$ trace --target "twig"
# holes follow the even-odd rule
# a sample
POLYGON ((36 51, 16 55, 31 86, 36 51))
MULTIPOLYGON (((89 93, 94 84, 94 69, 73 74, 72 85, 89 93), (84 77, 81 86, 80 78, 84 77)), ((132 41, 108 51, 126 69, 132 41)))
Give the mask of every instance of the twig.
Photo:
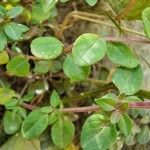
POLYGON ((129 103, 129 107, 132 108, 139 108, 150 109, 150 101, 146 101, 142 102, 133 102, 129 103))
POLYGON ((75 101, 77 101, 85 99, 94 97, 99 96, 100 93, 103 92, 104 92, 111 89, 115 89, 115 87, 112 82, 106 84, 102 86, 101 86, 96 89, 90 91, 84 92, 83 92, 79 95, 71 97, 70 97, 63 99, 63 103, 67 103, 70 102, 68 103, 75 101))
POLYGON ((94 106, 79 107, 65 108, 64 107, 63 112, 71 112, 69 113, 73 112, 78 113, 87 112, 91 112, 99 110, 99 107, 96 105, 92 105, 94 106))
MULTIPOLYGON (((95 14, 84 12, 78 11, 74 11, 70 13, 69 13, 65 18, 60 28, 60 30, 57 34, 57 37, 60 38, 61 38, 66 26, 68 26, 68 25, 70 21, 70 20, 74 19, 78 19, 87 21, 96 23, 105 25, 106 26, 116 29, 116 26, 107 22, 103 21, 102 22, 102 18, 104 18, 104 16, 102 16, 95 14)), ((120 26, 120 28, 124 31, 131 33, 141 35, 139 36, 144 36, 145 38, 145 34, 138 31, 136 31, 132 29, 127 28, 123 26, 120 26)))
MULTIPOLYGON (((76 113, 90 112, 97 111, 101 108, 100 107, 96 105, 91 105, 93 106, 79 107, 65 108, 62 110, 63 112, 76 113)), ((144 101, 146 102, 129 102, 128 105, 129 103, 129 108, 139 108, 146 109, 150 109, 150 102, 144 101)), ((37 107, 29 104, 25 104, 24 102, 23 106, 28 109, 31 110, 36 109, 34 108, 39 108, 37 107)))
POLYGON ((22 89, 20 93, 21 98, 23 96, 25 92, 28 87, 28 83, 26 83, 22 89))
MULTIPOLYGON (((103 21, 96 19, 94 19, 90 18, 77 15, 74 15, 74 17, 79 19, 92 22, 105 25, 109 27, 111 27, 115 29, 116 29, 116 26, 113 25, 103 21)), ((145 34, 138 31, 135 31, 135 30, 120 26, 121 29, 127 32, 128 32, 142 36, 146 37, 145 36, 145 34)))
POLYGON ((30 110, 32 110, 38 108, 38 107, 30 104, 24 103, 23 102, 22 106, 27 109, 30 110))
POLYGON ((107 36, 109 37, 104 37, 106 41, 114 42, 118 42, 116 41, 121 42, 132 42, 141 43, 150 44, 150 40, 145 38, 131 37, 113 37, 109 36, 111 37, 107 36))

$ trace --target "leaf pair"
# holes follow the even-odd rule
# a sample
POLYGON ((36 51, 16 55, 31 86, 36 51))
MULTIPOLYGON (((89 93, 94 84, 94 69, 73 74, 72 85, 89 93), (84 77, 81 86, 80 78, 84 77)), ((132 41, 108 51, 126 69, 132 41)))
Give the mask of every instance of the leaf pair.
MULTIPOLYGON (((117 131, 115 125, 109 123, 108 118, 105 117, 99 114, 94 114, 87 119, 82 128, 81 137, 81 145, 83 149, 84 150, 105 150, 109 148, 110 146, 114 144, 117 138, 117 131)), ((127 135, 131 134, 133 125, 132 121, 128 115, 127 114, 123 114, 122 116, 121 114, 119 121, 118 120, 118 125, 119 129, 123 132, 125 136, 129 136, 127 135)))
POLYGON ((105 40, 104 40, 97 35, 95 34, 89 33, 85 33, 87 34, 83 34, 77 38, 73 45, 72 54, 67 56, 63 64, 64 73, 72 80, 75 81, 81 81, 86 79, 90 73, 90 66, 103 58, 107 50, 107 48, 105 40))
MULTIPOLYGON (((49 124, 52 124, 51 134, 52 138, 53 141, 56 146, 60 148, 64 148, 71 144, 72 140, 74 136, 74 131, 75 131, 73 123, 68 119, 66 119, 62 120, 60 117, 59 121, 56 117, 56 119, 53 119, 57 116, 53 116, 53 118, 52 117, 53 113, 52 112, 49 116, 48 113, 41 112, 40 110, 36 110, 32 112, 31 112, 27 118, 25 120, 22 125, 21 131, 24 138, 31 139, 36 138, 42 134, 49 124)), ((57 115, 56 113, 55 115, 57 115)))
POLYGON ((50 102, 51 106, 46 106, 38 109, 31 112, 23 122, 21 130, 23 137, 29 139, 37 138, 39 136, 44 132, 49 125, 52 125, 51 132, 51 136, 53 141, 56 146, 62 149, 62 148, 66 148, 72 142, 74 135, 75 129, 73 124, 72 121, 65 117, 56 107, 60 106, 61 103, 60 98, 57 92, 55 91, 53 91, 51 96, 50 98, 50 102))

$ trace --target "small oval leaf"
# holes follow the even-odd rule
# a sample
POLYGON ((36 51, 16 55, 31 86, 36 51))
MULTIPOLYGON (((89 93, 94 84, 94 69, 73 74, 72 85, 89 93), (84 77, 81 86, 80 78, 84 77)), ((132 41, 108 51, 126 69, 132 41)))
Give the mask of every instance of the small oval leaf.
POLYGON ((16 96, 15 90, 14 92, 12 89, 11 89, 4 87, 5 88, 0 88, 0 103, 1 105, 5 104, 9 101, 14 97, 16 96))
POLYGON ((20 117, 17 113, 9 111, 7 111, 4 116, 3 121, 4 129, 7 134, 13 134, 20 130, 21 125, 22 121, 21 115, 20 117))
POLYGON ((110 60, 114 63, 124 67, 131 68, 132 68, 136 67, 139 63, 139 61, 134 54, 127 46, 127 45, 124 44, 120 42, 116 42, 114 43, 108 43, 108 48, 107 55, 110 60))
POLYGON ((0 30, 0 52, 4 50, 6 46, 7 42, 7 38, 5 34, 3 29, 1 27, 0 30))
POLYGON ((61 103, 59 94, 54 90, 53 91, 50 98, 50 102, 51 106, 55 108, 56 107, 60 105, 60 103, 61 103))
POLYGON ((10 39, 15 40, 20 40, 24 31, 25 33, 27 31, 27 27, 23 25, 12 22, 10 23, 5 25, 4 28, 5 33, 10 39))
POLYGON ((2 51, 4 52, 0 52, 0 65, 6 64, 9 60, 9 57, 6 51, 2 51))
POLYGON ((122 114, 118 123, 118 125, 120 129, 124 134, 126 136, 127 136, 132 132, 133 124, 132 120, 130 118, 127 114, 122 114))
POLYGON ((62 42, 53 37, 41 37, 34 39, 31 43, 31 50, 32 54, 39 58, 44 59, 54 59, 56 58, 62 53, 63 45, 64 44, 60 43, 62 42))
POLYGON ((98 35, 90 33, 85 33, 87 34, 83 34, 77 38, 73 46, 72 54, 74 62, 78 65, 81 66, 88 66, 93 64, 101 60, 104 56, 107 50, 107 48, 105 40, 99 37, 98 35))
POLYGON ((23 122, 21 130, 21 132, 24 138, 30 139, 37 138, 46 128, 48 126, 49 120, 48 114, 43 113, 39 110, 34 110, 36 111, 32 111, 26 118, 23 122))
POLYGON ((19 56, 17 56, 15 57, 9 61, 6 67, 7 68, 7 72, 11 75, 14 75, 20 77, 28 76, 29 74, 30 65, 28 61, 25 57, 19 56))
POLYGON ((68 55, 65 60, 63 64, 63 68, 65 75, 69 77, 71 80, 76 81, 80 81, 85 80, 88 76, 90 72, 90 68, 89 66, 85 66, 81 67, 77 65, 76 65, 71 57, 71 56, 68 55))
POLYGON ((17 7, 13 7, 8 11, 7 16, 10 18, 14 18, 20 15, 23 11, 23 7, 19 6, 15 6, 17 7))
POLYGON ((106 111, 110 111, 115 110, 116 104, 117 106, 117 101, 113 99, 109 98, 102 98, 104 97, 96 99, 95 100, 96 104, 101 108, 106 111))
POLYGON ((62 149, 67 147, 70 143, 71 145, 74 135, 75 129, 73 123, 68 119, 61 120, 61 119, 59 120, 53 125, 51 130, 52 138, 53 141, 56 146, 62 149))
POLYGON ((82 128, 81 137, 81 145, 83 149, 84 150, 105 150, 109 148, 116 140, 117 136, 117 133, 114 125, 112 125, 108 126, 106 121, 105 117, 99 114, 95 114, 91 116, 90 116, 84 124, 82 128))
POLYGON ((137 135, 137 141, 141 144, 145 144, 149 142, 150 140, 150 128, 147 126, 143 126, 141 130, 137 135))
POLYGON ((143 83, 143 73, 142 69, 140 65, 139 65, 135 68, 129 69, 121 67, 117 68, 113 76, 113 82, 116 86, 119 89, 120 93, 125 93, 127 95, 131 95, 135 93, 140 90, 141 87, 143 83))

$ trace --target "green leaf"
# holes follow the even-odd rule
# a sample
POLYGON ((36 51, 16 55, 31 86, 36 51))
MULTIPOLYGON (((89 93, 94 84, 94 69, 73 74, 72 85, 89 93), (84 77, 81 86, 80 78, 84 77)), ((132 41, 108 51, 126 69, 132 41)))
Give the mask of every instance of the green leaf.
POLYGON ((21 37, 24 31, 25 32, 26 32, 28 28, 26 26, 12 22, 8 24, 7 23, 4 27, 4 30, 7 36, 12 40, 19 40, 23 37, 21 37))
POLYGON ((23 7, 19 6, 14 6, 16 7, 13 7, 8 11, 7 16, 10 18, 14 18, 20 15, 23 11, 23 7))
POLYGON ((60 0, 60 2, 64 3, 69 1, 71 0, 60 0))
POLYGON ((59 106, 61 102, 59 94, 54 90, 53 91, 50 98, 50 102, 51 106, 55 108, 55 107, 59 106))
POLYGON ((4 29, 0 29, 0 44, 1 42, 0 47, 0 52, 4 50, 6 46, 7 42, 7 38, 3 30, 4 29))
POLYGON ((115 110, 115 108, 117 104, 117 103, 114 99, 108 98, 102 98, 104 97, 96 99, 95 100, 96 104, 101 108, 106 111, 110 111, 115 110))
POLYGON ((130 68, 134 68, 135 67, 139 64, 139 60, 137 59, 135 55, 131 50, 131 49, 127 47, 128 46, 120 42, 116 42, 114 43, 108 43, 108 48, 107 55, 110 60, 114 63, 124 67, 130 68))
MULTIPOLYGON (((128 4, 129 2, 129 0, 118 0, 120 1, 112 0, 107 0, 107 1, 115 11, 117 14, 121 14, 124 10, 124 8, 128 5, 131 9, 125 9, 129 12, 123 17, 123 19, 134 20, 141 19, 141 15, 143 10, 147 7, 150 7, 150 0, 136 0, 136 2, 133 6, 133 4, 129 6, 128 4)), ((132 2, 134 2, 133 0, 132 2)))
POLYGON ((107 50, 107 48, 105 40, 99 37, 98 35, 90 33, 85 33, 87 34, 83 34, 77 38, 73 46, 72 54, 74 62, 78 65, 81 66, 88 66, 93 64, 101 60, 104 56, 107 50))
MULTIPOLYGON (((133 102, 138 102, 143 101, 141 99, 135 96, 130 96, 126 97, 122 100, 128 103, 133 102)), ((128 111, 131 117, 132 116, 134 118, 136 118, 139 114, 141 109, 137 108, 131 109, 133 108, 129 109, 128 111)))
POLYGON ((32 140, 27 140, 20 135, 21 134, 16 134, 16 135, 9 137, 9 139, 4 143, 6 144, 3 144, 0 148, 2 150, 41 150, 41 148, 40 144, 41 144, 40 140, 36 139, 32 140))
POLYGON ((30 29, 25 25, 21 24, 17 24, 18 27, 21 33, 22 32, 23 33, 28 31, 30 29))
POLYGON ((131 134, 133 126, 133 123, 129 116, 126 114, 122 114, 122 115, 118 123, 119 129, 123 132, 125 136, 129 136, 127 135, 131 134))
POLYGON ((127 15, 127 19, 131 20, 140 19, 141 19, 142 13, 142 12, 146 7, 150 7, 150 0, 137 0, 137 1, 133 8, 127 15))
POLYGON ((119 119, 120 121, 121 116, 120 112, 118 110, 114 111, 111 115, 110 120, 112 124, 114 124, 118 123, 119 119))
POLYGON ((25 57, 19 56, 17 56, 15 57, 9 61, 6 67, 7 68, 7 72, 12 75, 14 75, 20 77, 24 77, 29 75, 30 65, 28 61, 25 57))
POLYGON ((143 73, 142 69, 140 65, 139 64, 136 68, 130 69, 125 68, 121 67, 117 68, 113 76, 113 82, 116 86, 119 89, 120 93, 125 93, 127 95, 131 95, 135 93, 140 90, 141 87, 143 83, 143 73))
POLYGON ((61 62, 57 60, 53 60, 52 63, 52 67, 51 65, 50 71, 53 73, 57 73, 61 71, 63 67, 62 66, 62 62, 61 62))
POLYGON ((51 15, 49 12, 45 14, 44 13, 42 8, 41 10, 41 4, 35 4, 37 5, 32 5, 32 21, 34 24, 37 23, 41 23, 45 20, 49 18, 51 15))
POLYGON ((0 52, 0 65, 6 64, 9 60, 9 57, 6 51, 2 51, 4 52, 0 52))
POLYGON ((5 104, 5 108, 8 110, 13 110, 19 102, 19 100, 14 98, 11 99, 11 100, 6 103, 5 104))
POLYGON ((109 93, 101 97, 104 98, 113 99, 117 99, 117 96, 113 93, 109 93))
POLYGON ((19 106, 15 107, 14 111, 18 114, 23 118, 26 118, 27 114, 27 110, 26 109, 19 106))
POLYGON ((0 18, 6 18, 4 17, 8 14, 7 13, 6 9, 2 6, 0 4, 0 18))
POLYGON ((55 7, 55 6, 58 1, 59 0, 44 0, 46 1, 40 0, 42 8, 42 9, 44 13, 45 14, 51 10, 51 9, 55 7))
POLYGON ((45 106, 41 108, 40 107, 40 111, 43 113, 49 114, 53 112, 53 108, 50 106, 45 106))
POLYGON ((0 88, 0 104, 3 105, 5 104, 13 98, 11 97, 15 97, 16 95, 16 93, 11 89, 4 87, 5 88, 0 88))
POLYGON ((144 128, 143 126, 141 130, 137 135, 137 141, 141 144, 145 144, 149 142, 150 140, 150 130, 148 126, 144 126, 144 128))
POLYGON ((74 135, 75 129, 73 124, 69 119, 65 118, 63 119, 65 120, 60 119, 52 126, 51 133, 52 139, 54 143, 57 147, 62 149, 67 147, 67 146, 71 144, 74 137, 74 135))
POLYGON ((52 64, 52 62, 50 61, 42 61, 44 60, 36 62, 35 61, 35 65, 34 72, 38 74, 43 74, 49 72, 51 68, 52 64))
POLYGON ((128 96, 123 99, 123 100, 127 102, 134 102, 143 101, 141 99, 135 96, 128 96))
POLYGON ((49 125, 51 125, 55 123, 58 119, 58 115, 56 111, 53 111, 49 116, 49 125))
POLYGON ((10 3, 14 3, 12 4, 20 2, 22 0, 6 0, 10 3))
POLYGON ((32 54, 39 58, 44 59, 54 59, 56 58, 62 53, 63 45, 64 44, 60 43, 62 42, 53 37, 41 37, 34 39, 31 43, 31 50, 32 54))
POLYGON ((119 105, 118 108, 120 110, 123 112, 124 112, 129 109, 129 104, 127 102, 123 102, 119 101, 121 102, 117 105, 119 105))
POLYGON ((25 95, 21 98, 21 101, 26 102, 31 102, 33 99, 35 95, 35 93, 33 92, 31 92, 25 95))
POLYGON ((97 0, 85 0, 88 5, 93 6, 99 1, 97 0))
POLYGON ((142 18, 144 29, 144 31, 147 37, 150 38, 150 7, 148 7, 145 9, 144 10, 142 13, 142 18))
POLYGON ((103 116, 99 114, 95 114, 91 116, 90 116, 84 124, 82 128, 81 137, 81 146, 83 150, 105 150, 109 148, 116 140, 117 136, 117 133, 114 125, 107 125, 106 118, 103 116))
POLYGON ((22 121, 21 115, 20 117, 18 114, 11 111, 7 111, 4 116, 3 120, 3 124, 5 132, 8 134, 13 134, 20 130, 21 125, 22 121))
POLYGON ((41 111, 37 110, 33 111, 26 117, 26 118, 23 122, 21 129, 21 132, 24 138, 29 139, 37 138, 38 136, 42 134, 42 133, 46 128, 48 125, 49 121, 48 114, 42 113, 41 111))
POLYGON ((69 77, 70 79, 76 81, 80 81, 85 80, 88 76, 90 72, 90 68, 89 66, 85 66, 81 67, 75 64, 75 63, 71 57, 71 56, 68 55, 65 60, 63 64, 63 68, 65 75, 69 77))

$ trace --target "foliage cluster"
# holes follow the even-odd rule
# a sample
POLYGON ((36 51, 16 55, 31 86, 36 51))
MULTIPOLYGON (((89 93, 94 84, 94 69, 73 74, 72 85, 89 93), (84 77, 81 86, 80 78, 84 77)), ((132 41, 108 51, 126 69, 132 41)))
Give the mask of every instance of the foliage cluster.
POLYGON ((14 136, 0 148, 2 150, 8 150, 9 145, 16 142, 13 146, 11 150, 17 150, 25 143, 32 146, 31 141, 34 141, 39 149, 40 145, 36 140, 46 134, 55 146, 51 149, 77 149, 77 145, 81 145, 83 150, 105 150, 109 148, 114 147, 122 140, 126 144, 131 145, 138 141, 141 144, 145 144, 150 141, 150 130, 147 124, 150 119, 150 113, 142 108, 150 108, 150 102, 144 100, 145 98, 150 99, 150 91, 141 90, 144 78, 142 66, 139 57, 135 53, 132 47, 122 41, 130 41, 130 37, 127 36, 126 32, 130 32, 145 37, 137 40, 140 42, 150 42, 150 11, 150 0, 122 0, 118 2, 113 0, 107 0, 107 2, 118 15, 114 16, 107 11, 103 14, 99 15, 98 14, 75 10, 78 8, 77 3, 81 4, 89 10, 101 4, 101 1, 95 0, 74 1, 70 0, 5 0, 0 3, 0 86, 0 107, 5 109, 1 116, 1 123, 6 134, 14 136), (86 21, 91 21, 107 25, 118 29, 120 33, 120 39, 116 40, 114 38, 110 39, 102 35, 91 33, 86 33, 79 35, 73 43, 68 42, 63 34, 65 30, 74 24, 78 19, 82 19, 86 21), (120 22, 124 19, 129 20, 138 19, 142 21, 144 33, 123 27, 120 22), (100 74, 95 80, 93 77, 94 67, 104 59, 110 61, 113 67, 110 72, 105 67, 101 67, 100 74), (60 4, 66 7, 74 6, 75 11, 69 12, 61 24, 57 19, 59 17, 58 13, 60 4), (146 116, 148 121, 138 128, 133 118, 144 119, 146 116), (110 24, 101 20, 101 16, 107 17, 115 24, 110 24), (75 115, 79 112, 93 112, 89 116, 85 115, 75 115), (80 140, 76 140, 80 136, 80 140), (125 39, 121 40, 122 36, 125 39))

